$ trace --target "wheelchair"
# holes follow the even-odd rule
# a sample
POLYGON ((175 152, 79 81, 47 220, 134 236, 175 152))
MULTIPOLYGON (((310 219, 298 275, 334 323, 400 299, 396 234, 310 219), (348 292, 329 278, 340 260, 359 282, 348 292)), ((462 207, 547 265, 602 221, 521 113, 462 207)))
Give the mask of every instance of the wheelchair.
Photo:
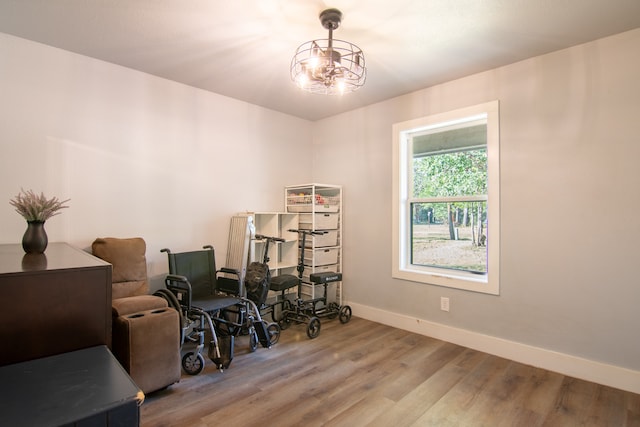
POLYGON ((214 249, 210 244, 200 250, 178 253, 173 253, 168 249, 161 249, 168 254, 169 272, 165 279, 166 294, 170 294, 173 304, 182 314, 181 347, 187 342, 196 343, 195 350, 185 353, 181 361, 182 367, 187 374, 196 375, 204 370, 205 361, 202 355, 205 344, 205 334, 208 329, 211 336, 208 351, 209 358, 220 371, 229 367, 233 357, 235 338, 241 334, 249 334, 250 351, 256 351, 259 343, 265 348, 269 348, 279 339, 280 327, 275 323, 267 324, 261 317, 256 302, 242 296, 243 290, 238 271, 227 268, 216 270, 214 249))

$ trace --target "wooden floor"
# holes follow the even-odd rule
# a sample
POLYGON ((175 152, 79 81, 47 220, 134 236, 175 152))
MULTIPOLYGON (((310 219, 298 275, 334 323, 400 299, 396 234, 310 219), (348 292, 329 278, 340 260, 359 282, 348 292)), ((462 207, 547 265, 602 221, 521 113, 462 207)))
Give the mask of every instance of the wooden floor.
POLYGON ((259 348, 255 353, 248 353, 248 337, 238 337, 235 356, 229 368, 220 374, 208 359, 204 372, 196 376, 183 375, 180 382, 147 397, 141 408, 141 425, 150 427, 171 426, 350 426, 640 426, 640 395, 634 394, 568 377, 434 339, 354 317, 344 326, 337 320, 322 319, 321 335, 312 341, 305 336, 305 325, 296 325, 282 332, 279 342, 270 349, 259 348))

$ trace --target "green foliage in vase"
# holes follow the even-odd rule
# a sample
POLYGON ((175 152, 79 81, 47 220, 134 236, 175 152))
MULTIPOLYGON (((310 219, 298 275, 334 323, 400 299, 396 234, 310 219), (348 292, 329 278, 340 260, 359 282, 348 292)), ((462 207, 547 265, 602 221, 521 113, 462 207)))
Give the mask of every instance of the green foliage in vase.
POLYGON ((16 211, 28 221, 45 221, 54 216, 60 213, 60 210, 69 206, 63 205, 71 199, 60 201, 56 196, 48 200, 43 193, 37 194, 31 190, 26 191, 21 188, 21 192, 8 202, 14 207, 16 211))

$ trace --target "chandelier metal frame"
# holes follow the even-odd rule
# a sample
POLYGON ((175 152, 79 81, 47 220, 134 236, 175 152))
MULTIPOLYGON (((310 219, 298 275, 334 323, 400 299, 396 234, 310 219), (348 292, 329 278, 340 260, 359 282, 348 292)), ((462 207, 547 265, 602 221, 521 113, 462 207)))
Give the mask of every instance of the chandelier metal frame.
POLYGON ((300 45, 292 59, 290 68, 291 78, 300 88, 312 93, 330 95, 337 95, 355 91, 364 85, 366 78, 366 69, 363 51, 358 46, 343 40, 333 39, 333 31, 339 27, 343 14, 337 9, 332 9, 323 10, 319 16, 322 26, 329 31, 328 39, 318 39, 306 42, 300 45))

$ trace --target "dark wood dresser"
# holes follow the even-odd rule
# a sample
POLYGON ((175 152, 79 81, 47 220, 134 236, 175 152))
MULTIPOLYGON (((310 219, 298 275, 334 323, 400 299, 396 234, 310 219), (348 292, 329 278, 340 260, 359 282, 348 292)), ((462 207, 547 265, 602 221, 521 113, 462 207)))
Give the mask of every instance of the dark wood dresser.
POLYGON ((25 254, 20 244, 0 244, 0 366, 36 359, 100 345, 111 346, 111 284, 112 270, 110 264, 66 243, 50 243, 43 255, 25 254))
POLYGON ((0 245, 0 386, 0 426, 120 426, 139 426, 139 406, 144 398, 142 392, 111 353, 111 293, 112 265, 66 243, 51 243, 43 255, 25 255, 21 245, 0 245))

